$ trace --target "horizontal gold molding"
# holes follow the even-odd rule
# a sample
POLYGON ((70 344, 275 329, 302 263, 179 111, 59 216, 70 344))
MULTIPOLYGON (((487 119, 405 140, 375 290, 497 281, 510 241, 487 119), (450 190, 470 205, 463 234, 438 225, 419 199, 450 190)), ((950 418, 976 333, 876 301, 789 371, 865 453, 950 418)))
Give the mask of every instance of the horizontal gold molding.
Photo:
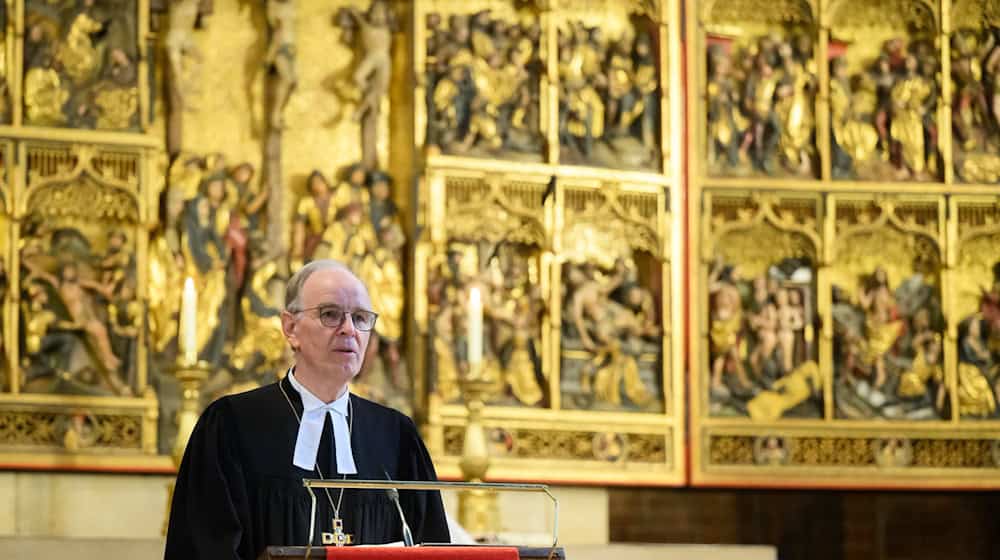
POLYGON ((95 396, 87 396, 23 393, 0 393, 0 406, 5 410, 14 410, 27 409, 36 410, 43 407, 49 407, 65 412, 77 407, 91 409, 114 409, 118 410, 127 409, 143 410, 150 406, 157 406, 156 396, 138 397, 95 396))
POLYGON ((963 423, 960 427, 951 421, 922 422, 912 421, 830 421, 785 419, 773 422, 733 422, 717 423, 703 418, 699 423, 702 436, 723 435, 746 435, 750 436, 781 435, 786 434, 807 437, 919 437, 925 435, 932 438, 954 440, 983 438, 992 439, 1000 439, 1000 431, 996 422, 982 426, 977 423, 963 423))
MULTIPOLYGON (((686 480, 681 469, 674 465, 646 463, 620 463, 593 461, 570 461, 493 458, 491 462, 486 481, 543 481, 559 484, 608 485, 680 486, 685 484, 686 480)), ((458 466, 459 457, 435 457, 435 463, 439 477, 445 479, 461 479, 461 472, 458 466)))
POLYGON ((12 470, 16 469, 70 471, 108 471, 144 473, 155 473, 172 475, 177 471, 170 456, 163 455, 122 454, 104 450, 93 454, 83 453, 66 454, 58 453, 24 453, 8 452, 0 453, 0 469, 12 470))
POLYGON ((646 183, 666 186, 670 184, 669 177, 660 173, 629 170, 623 170, 541 163, 442 155, 431 155, 425 159, 425 174, 453 170, 463 170, 512 175, 537 175, 541 177, 555 177, 563 179, 578 179, 605 181, 623 183, 646 183))
MULTIPOLYGON (((616 411, 575 410, 569 409, 551 410, 511 407, 486 407, 482 412, 483 422, 487 424, 503 421, 521 421, 530 423, 532 427, 573 430, 582 429, 583 425, 622 428, 635 431, 645 428, 667 428, 683 422, 683 418, 677 418, 658 413, 628 413, 616 411)), ((440 415, 444 424, 463 425, 467 414, 465 407, 461 405, 445 405, 440 408, 440 415)))
POLYGON ((164 142, 162 138, 138 132, 134 133, 77 129, 52 128, 27 126, 17 127, 6 125, 0 125, 0 138, 7 138, 12 139, 66 142, 88 144, 126 146, 131 147, 164 149, 164 142))
POLYGON ((799 467, 791 466, 770 467, 742 466, 710 466, 692 471, 692 484, 702 486, 771 487, 798 488, 809 487, 839 489, 928 489, 969 490, 994 489, 1000 485, 1000 468, 992 472, 988 469, 921 469, 910 467, 903 468, 861 467, 799 467))
POLYGON ((845 193, 914 194, 953 194, 1000 195, 1000 185, 968 184, 961 183, 949 184, 938 182, 923 183, 913 182, 875 182, 853 181, 789 180, 780 179, 719 177, 721 178, 705 178, 698 183, 692 182, 689 188, 691 192, 710 189, 744 189, 782 191, 799 191, 845 193))

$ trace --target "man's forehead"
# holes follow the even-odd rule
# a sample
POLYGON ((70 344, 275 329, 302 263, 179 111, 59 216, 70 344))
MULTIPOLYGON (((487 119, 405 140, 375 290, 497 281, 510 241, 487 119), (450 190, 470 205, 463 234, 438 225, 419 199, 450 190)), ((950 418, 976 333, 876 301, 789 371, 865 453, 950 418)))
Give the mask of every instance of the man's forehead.
POLYGON ((308 278, 303 286, 302 296, 304 307, 310 307, 330 303, 345 305, 358 305, 371 306, 367 290, 361 281, 351 272, 341 269, 323 269, 315 272, 308 278))

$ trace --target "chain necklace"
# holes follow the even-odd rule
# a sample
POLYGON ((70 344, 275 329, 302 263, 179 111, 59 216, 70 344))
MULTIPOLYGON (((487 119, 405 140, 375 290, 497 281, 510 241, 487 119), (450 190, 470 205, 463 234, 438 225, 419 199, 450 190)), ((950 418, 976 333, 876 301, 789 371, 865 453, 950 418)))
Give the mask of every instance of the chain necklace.
MULTIPOLYGON (((345 488, 340 489, 339 496, 336 504, 334 504, 329 488, 323 488, 333 511, 335 520, 340 520, 339 510, 341 506, 345 488)), ((282 382, 278 381, 278 385, 296 420, 297 424, 301 425, 301 417, 294 407, 290 398, 284 388, 282 382)), ((347 408, 348 410, 348 444, 350 444, 354 417, 352 403, 349 396, 347 408)), ((327 480, 317 462, 314 465, 316 471, 319 476, 320 480, 327 480)), ((346 480, 347 475, 343 474, 341 479, 346 480)))

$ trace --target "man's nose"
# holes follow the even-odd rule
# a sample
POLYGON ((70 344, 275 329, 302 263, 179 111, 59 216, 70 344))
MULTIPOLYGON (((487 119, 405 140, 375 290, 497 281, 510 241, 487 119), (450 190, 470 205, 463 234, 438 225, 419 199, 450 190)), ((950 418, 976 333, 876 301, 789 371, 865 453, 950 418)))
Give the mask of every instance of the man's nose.
POLYGON ((351 313, 345 313, 340 325, 337 329, 337 334, 347 336, 354 336, 357 332, 351 313))

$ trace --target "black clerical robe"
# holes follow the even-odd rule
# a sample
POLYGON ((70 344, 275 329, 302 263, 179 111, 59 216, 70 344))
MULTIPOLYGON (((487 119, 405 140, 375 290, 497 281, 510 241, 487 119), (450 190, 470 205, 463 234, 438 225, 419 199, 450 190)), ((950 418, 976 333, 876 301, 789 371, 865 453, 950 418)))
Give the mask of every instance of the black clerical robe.
MULTIPOLYGON (((300 469, 291 463, 299 427, 296 416, 302 414, 301 399, 286 377, 279 382, 248 392, 221 398, 206 408, 193 432, 178 473, 171 510, 165 552, 165 560, 234 559, 254 560, 269 545, 306 545, 310 523, 310 496, 302 484, 302 478, 320 478, 316 472, 300 469), (282 393, 282 387, 296 411, 295 415, 282 393)), ((346 478, 384 480, 387 473, 393 480, 437 480, 433 464, 412 420, 402 413, 351 394, 351 442, 358 474, 346 478)), ((355 544, 378 544, 403 540, 399 514, 384 490, 345 490, 340 510, 345 532, 352 535, 355 544)), ((450 537, 439 491, 405 491, 399 493, 402 508, 416 542, 449 542, 450 537)), ((327 419, 316 460, 327 479, 338 478, 331 425, 327 419)), ((317 491, 316 531, 313 544, 321 544, 321 532, 332 532, 333 509, 322 489, 317 491)), ((340 490, 329 490, 334 505, 338 501, 340 490)))

